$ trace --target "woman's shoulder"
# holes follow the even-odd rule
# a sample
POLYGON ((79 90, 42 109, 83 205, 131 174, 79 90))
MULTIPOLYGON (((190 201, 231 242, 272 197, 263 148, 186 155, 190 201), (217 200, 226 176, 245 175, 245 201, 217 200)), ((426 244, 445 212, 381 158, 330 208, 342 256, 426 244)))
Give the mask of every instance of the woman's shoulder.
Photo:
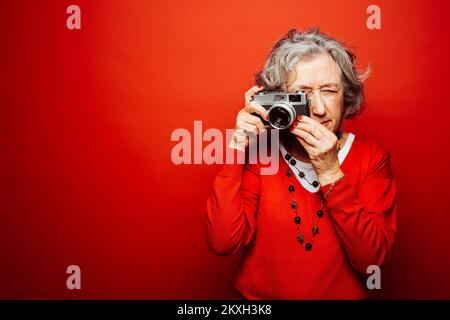
POLYGON ((390 158, 390 154, 388 150, 381 144, 377 142, 370 138, 360 134, 354 134, 354 138, 352 147, 354 147, 355 154, 360 160, 363 165, 369 172, 375 170, 379 167, 389 162, 390 158))
POLYGON ((370 156, 371 158, 376 157, 381 157, 389 153, 386 148, 379 143, 370 138, 360 134, 353 134, 354 138, 353 139, 353 143, 357 148, 359 153, 370 156))

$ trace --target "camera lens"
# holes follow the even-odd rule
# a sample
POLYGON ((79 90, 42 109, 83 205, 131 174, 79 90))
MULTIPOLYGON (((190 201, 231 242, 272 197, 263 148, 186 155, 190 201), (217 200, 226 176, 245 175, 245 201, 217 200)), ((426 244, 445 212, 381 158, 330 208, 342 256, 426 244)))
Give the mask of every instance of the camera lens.
POLYGON ((274 128, 281 129, 285 129, 289 127, 292 123, 292 119, 294 118, 294 112, 293 108, 289 105, 282 104, 278 104, 273 106, 272 107, 268 112, 268 118, 270 123, 274 128))

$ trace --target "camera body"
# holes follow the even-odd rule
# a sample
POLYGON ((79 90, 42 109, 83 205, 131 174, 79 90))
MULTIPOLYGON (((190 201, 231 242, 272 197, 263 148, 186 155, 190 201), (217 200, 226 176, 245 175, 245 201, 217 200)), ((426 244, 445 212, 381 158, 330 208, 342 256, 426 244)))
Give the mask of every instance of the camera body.
POLYGON ((310 116, 310 101, 304 91, 297 91, 296 93, 276 92, 259 92, 253 96, 253 100, 268 111, 268 121, 264 120, 258 115, 261 119, 266 127, 282 130, 284 129, 288 129, 296 120, 299 115, 303 115, 310 116))

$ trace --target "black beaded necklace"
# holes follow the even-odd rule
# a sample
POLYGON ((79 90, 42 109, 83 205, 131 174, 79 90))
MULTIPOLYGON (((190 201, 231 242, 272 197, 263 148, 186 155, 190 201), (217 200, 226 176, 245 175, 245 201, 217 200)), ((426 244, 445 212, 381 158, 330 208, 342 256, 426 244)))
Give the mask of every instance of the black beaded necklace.
MULTIPOLYGON (((318 225, 320 220, 324 215, 323 206, 326 199, 333 188, 336 182, 340 180, 342 177, 334 181, 328 190, 325 195, 321 195, 321 204, 320 208, 316 213, 316 220, 312 229, 312 235, 311 239, 307 242, 305 242, 304 234, 301 233, 300 228, 301 219, 298 213, 298 204, 295 198, 295 187, 293 186, 292 179, 293 171, 288 167, 286 174, 289 179, 289 184, 290 184, 288 189, 291 197, 291 207, 295 214, 294 222, 296 226, 297 240, 300 245, 304 247, 306 251, 311 251, 315 236, 319 233, 319 229, 318 225)), ((288 153, 286 153, 285 158, 293 167, 297 169, 300 177, 305 180, 311 185, 315 187, 319 185, 319 181, 314 181, 311 183, 305 176, 304 172, 295 167, 297 161, 288 153)), ((342 134, 339 130, 336 135, 340 141, 342 134)), ((341 151, 340 150, 340 145, 338 144, 337 152, 341 151)))

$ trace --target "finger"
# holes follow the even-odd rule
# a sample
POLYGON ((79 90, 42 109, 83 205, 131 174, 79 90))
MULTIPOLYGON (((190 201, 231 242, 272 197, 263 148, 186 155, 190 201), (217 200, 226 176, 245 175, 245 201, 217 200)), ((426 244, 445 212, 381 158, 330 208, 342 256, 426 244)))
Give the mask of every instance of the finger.
POLYGON ((247 134, 248 133, 258 134, 258 129, 255 125, 251 124, 248 123, 243 121, 239 121, 237 127, 244 130, 247 134))
POLYGON ((338 140, 336 134, 323 125, 317 121, 309 117, 305 116, 299 116, 298 119, 300 119, 298 127, 303 128, 307 131, 314 135, 317 139, 321 141, 322 147, 327 147, 328 145, 333 146, 337 144, 338 140))
POLYGON ((261 120, 257 117, 249 115, 250 118, 248 120, 243 119, 244 123, 253 127, 253 126, 256 127, 256 131, 254 131, 258 134, 261 134, 265 132, 266 130, 265 126, 264 125, 261 120))
POLYGON ((241 143, 245 143, 247 136, 245 132, 242 128, 235 128, 234 131, 233 136, 233 140, 234 138, 235 142, 241 144, 241 143))
MULTIPOLYGON (((297 122, 298 121, 294 122, 293 126, 297 128, 305 131, 309 133, 313 136, 318 140, 324 140, 326 137, 326 132, 323 132, 323 130, 315 125, 309 122, 301 122, 303 121, 297 122)), ((320 126, 322 126, 321 123, 320 126)))
POLYGON ((319 139, 326 139, 336 135, 333 132, 324 125, 315 120, 311 118, 306 116, 300 115, 297 119, 299 123, 302 123, 307 124, 312 128, 314 128, 309 131, 312 133, 319 139))
POLYGON ((311 126, 316 128, 319 130, 324 131, 322 132, 330 131, 328 128, 319 122, 307 116, 301 115, 300 114, 297 118, 297 120, 298 122, 310 124, 311 126))
POLYGON ((308 132, 297 127, 291 127, 291 132, 298 137, 302 138, 306 143, 312 147, 317 148, 319 145, 319 140, 314 137, 313 135, 308 132))
POLYGON ((252 113, 256 113, 266 120, 268 119, 267 117, 268 113, 267 110, 257 103, 253 101, 246 106, 246 111, 251 114, 252 113))
POLYGON ((255 125, 258 129, 265 129, 265 127, 263 123, 259 117, 247 113, 242 115, 242 120, 247 123, 255 125))
POLYGON ((264 89, 264 87, 262 86, 254 86, 248 90, 244 95, 245 99, 245 105, 247 106, 248 102, 249 104, 251 100, 254 95, 258 92, 264 89))

